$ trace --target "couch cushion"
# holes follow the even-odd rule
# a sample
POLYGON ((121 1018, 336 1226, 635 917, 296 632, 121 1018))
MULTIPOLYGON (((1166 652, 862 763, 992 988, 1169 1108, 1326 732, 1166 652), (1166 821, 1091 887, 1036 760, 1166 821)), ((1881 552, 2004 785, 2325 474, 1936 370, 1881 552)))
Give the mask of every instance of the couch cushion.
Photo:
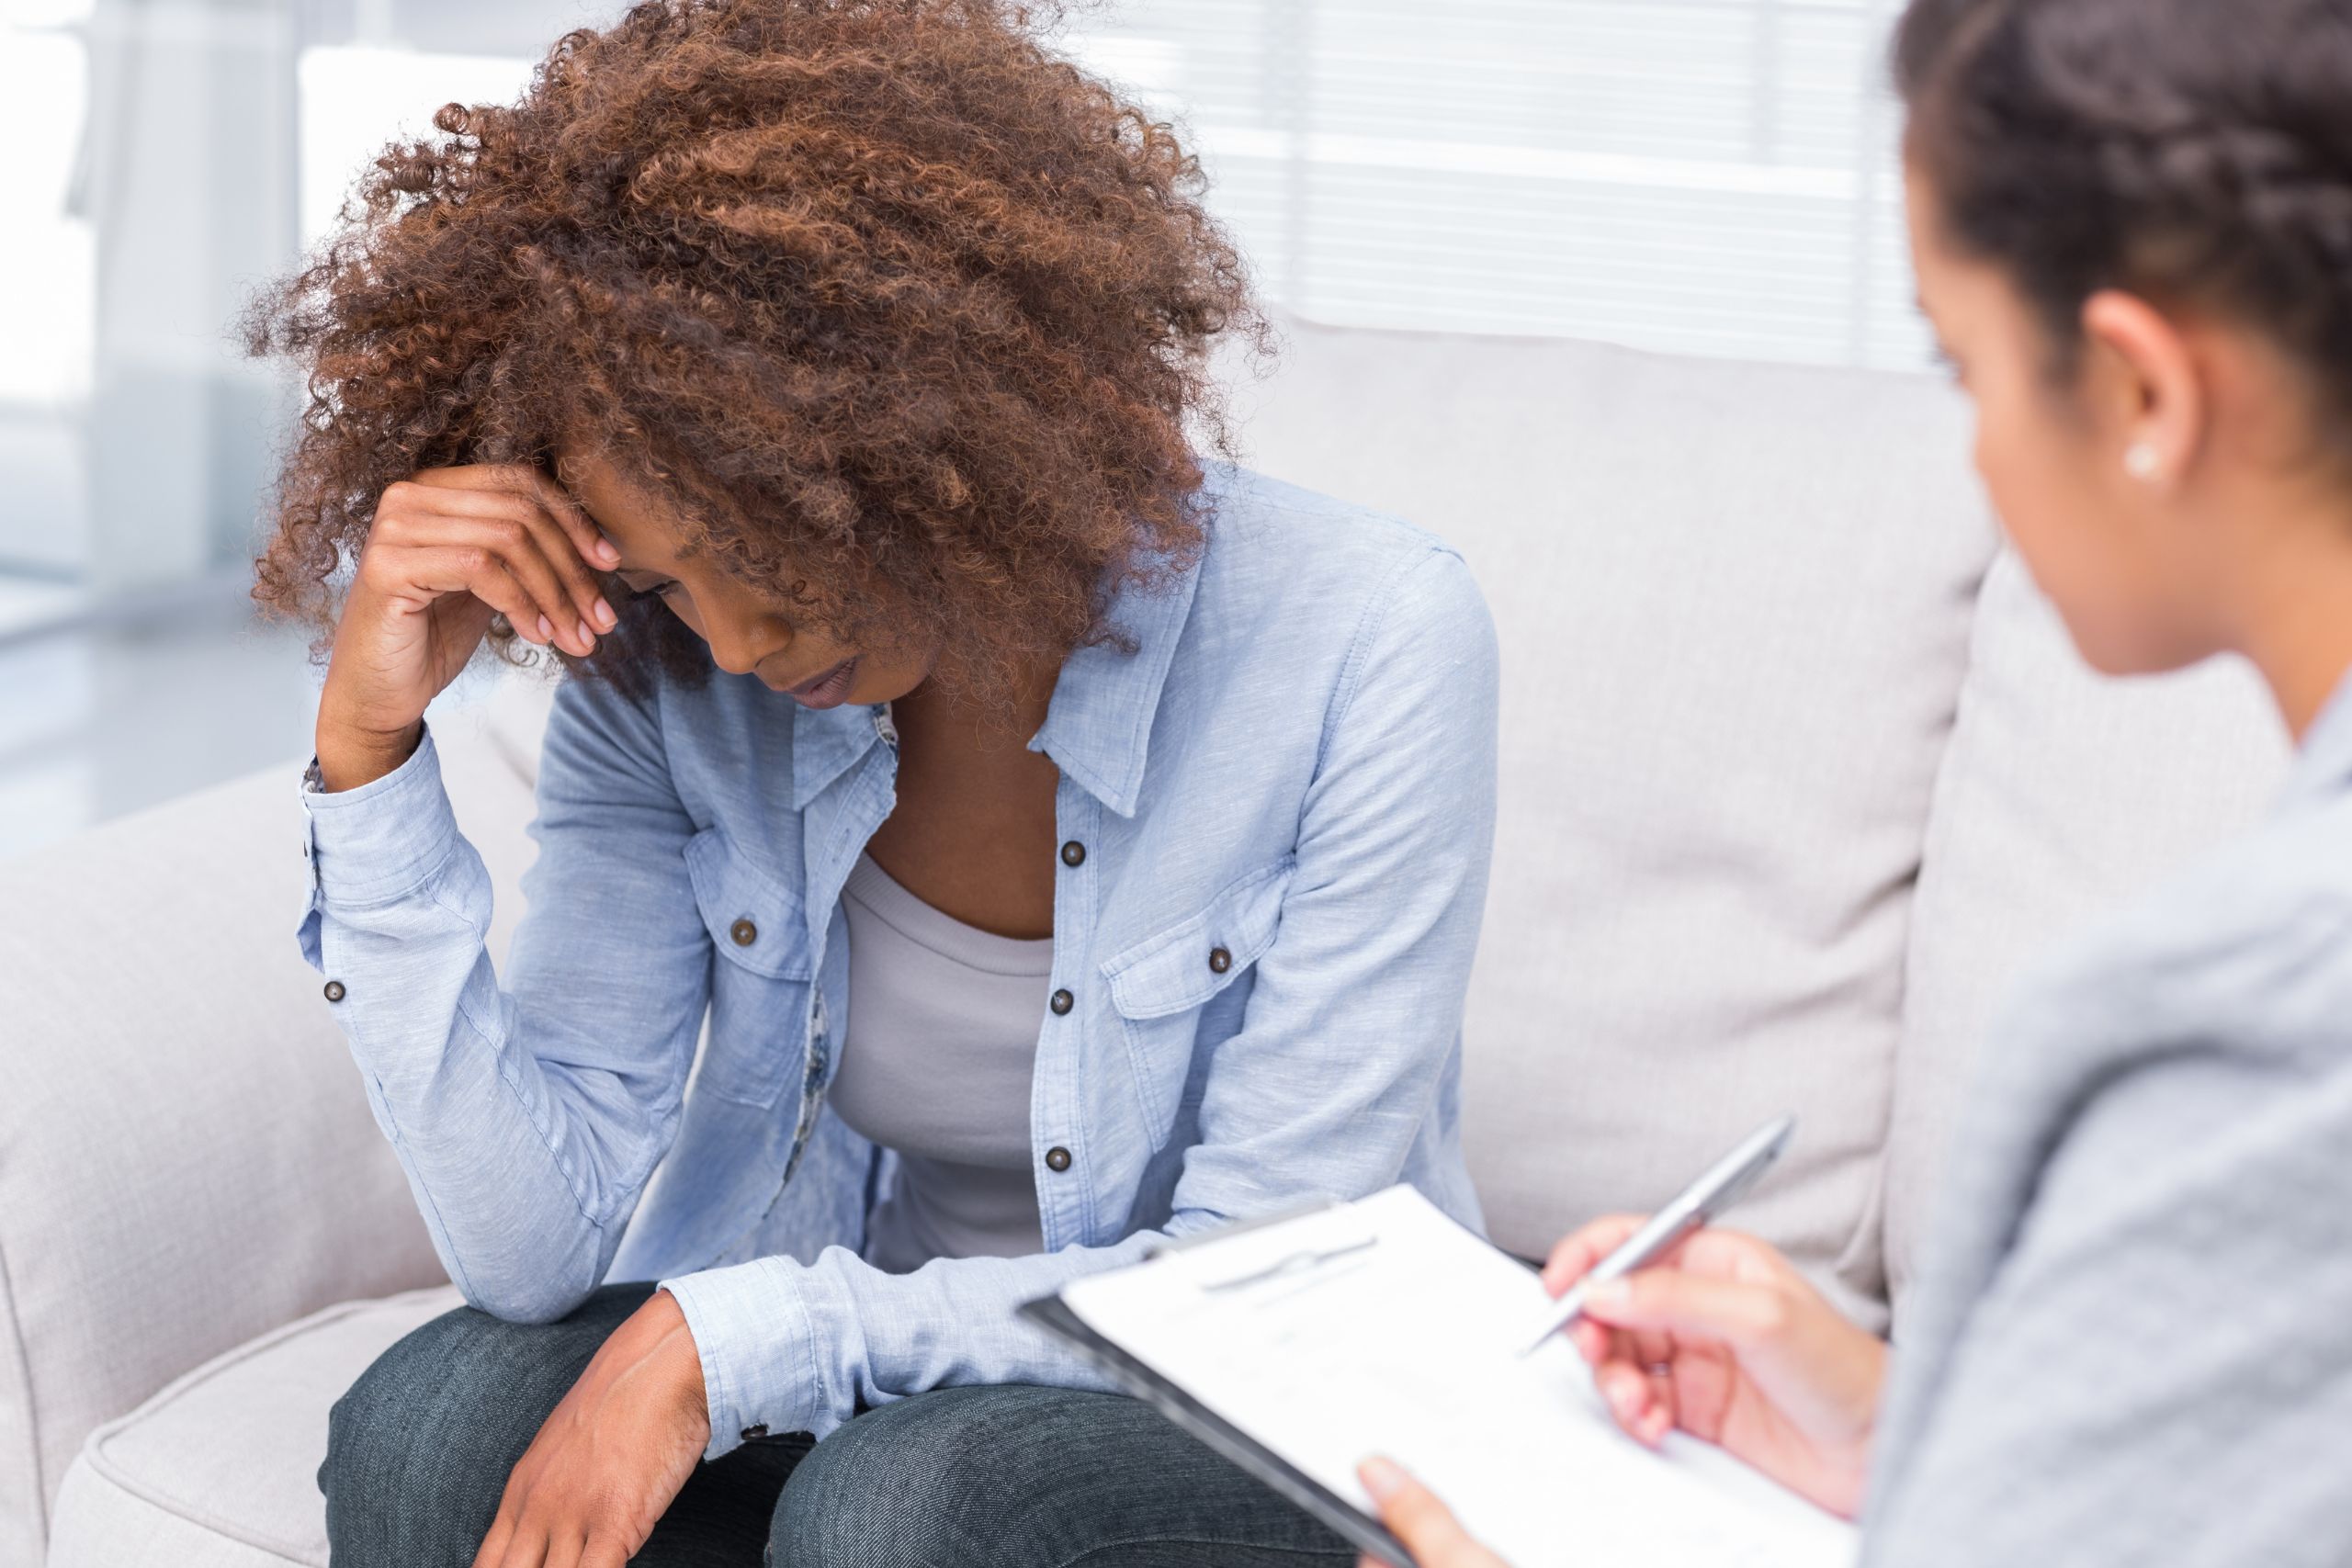
POLYGON ((1898 1305, 1934 1215, 1938 1168, 1983 1036, 2017 975, 2099 910, 2118 905, 2256 816, 2284 776, 2288 739, 2264 688, 2248 667, 2230 661, 2161 679, 2117 681, 2098 676, 2075 655, 2062 623, 2013 555, 2004 554, 1985 582, 1955 731, 1939 780, 1917 894, 1888 1156, 1887 1262, 1898 1305))
POLYGON ((119 1568, 136 1563, 174 1563, 179 1568, 252 1568, 292 1562, 324 1567, 328 1561, 323 1503, 314 1477, 325 1455, 328 1409, 379 1354, 410 1330, 461 1303, 455 1288, 444 1287, 333 1306, 242 1346, 177 1380, 131 1413, 95 1430, 67 1476, 52 1523, 49 1568, 119 1568))
POLYGON ((1591 344, 1295 327, 1272 379, 1240 394, 1250 460, 1269 473, 1409 517, 1461 547, 1492 603, 1503 650, 1501 818, 1486 927, 1469 1007, 1466 1132, 1494 1236, 1527 1253, 1598 1212, 1655 1205, 1769 1113, 1794 1109, 1803 1123, 1792 1153, 1740 1218, 1783 1245, 1854 1312, 1882 1320, 1876 1191, 1899 1015, 1910 896, 1933 783, 1964 669, 1973 594, 1995 545, 1967 461, 1964 411, 1936 378, 1658 357, 1591 344))
MULTIPOLYGON (((191 1367, 325 1303, 424 1285, 444 1278, 392 1151, 373 1122, 357 1072, 293 934, 303 894, 297 761, 138 815, 0 869, 0 1564, 40 1561, 43 1512, 86 1435, 191 1367)), ((521 904, 514 885, 528 857, 529 788, 483 739, 454 737, 444 761, 457 809, 500 888, 492 947, 501 952, 521 904)))

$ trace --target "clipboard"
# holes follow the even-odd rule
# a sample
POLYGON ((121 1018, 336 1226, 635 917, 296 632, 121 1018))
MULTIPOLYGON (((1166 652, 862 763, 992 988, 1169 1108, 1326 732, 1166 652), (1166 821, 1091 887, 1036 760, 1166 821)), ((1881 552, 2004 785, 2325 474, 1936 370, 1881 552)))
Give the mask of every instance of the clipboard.
POLYGON ((1399 1568, 1415 1568, 1414 1561, 1399 1540, 1379 1522, 1341 1498, 1086 1324, 1057 1294, 1023 1303, 1018 1314, 1071 1344, 1125 1392, 1153 1405, 1163 1416, 1269 1486, 1362 1550, 1399 1568))
POLYGON ((1587 1561, 1645 1561, 1666 1568, 1852 1568, 1860 1543, 1852 1527, 1776 1485, 1711 1445, 1673 1435, 1657 1450, 1628 1438, 1610 1417, 1586 1365, 1564 1338, 1525 1351, 1528 1326, 1554 1304, 1533 1272, 1405 1185, 1370 1196, 1190 1238, 1136 1264, 1080 1278, 1017 1310, 1134 1395, 1378 1561, 1413 1568, 1411 1553, 1374 1517, 1354 1469, 1364 1453, 1385 1451, 1447 1501, 1470 1532, 1521 1568, 1581 1568, 1587 1561), (1572 1539, 1558 1528, 1562 1497, 1574 1499, 1577 1529, 1572 1539))

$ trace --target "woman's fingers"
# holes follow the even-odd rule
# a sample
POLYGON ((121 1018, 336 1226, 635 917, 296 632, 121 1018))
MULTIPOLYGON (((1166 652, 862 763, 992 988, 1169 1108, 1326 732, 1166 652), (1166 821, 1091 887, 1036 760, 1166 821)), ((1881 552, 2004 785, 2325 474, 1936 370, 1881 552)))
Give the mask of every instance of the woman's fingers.
POLYGON ((1542 1272, 1543 1283, 1555 1298, 1563 1293, 1635 1232, 1644 1222, 1642 1215, 1614 1214, 1593 1221, 1561 1240, 1553 1250, 1542 1272))
POLYGON ((589 637, 611 629, 616 619, 594 575, 617 562, 617 554, 558 485, 529 469, 450 469, 419 475, 415 482, 432 494, 425 512, 440 518, 471 520, 503 549, 521 551, 524 536, 562 589, 560 594, 548 594, 546 608, 557 626, 568 629, 575 623, 589 627, 589 637), (480 479, 484 472, 497 476, 493 482, 480 479))
POLYGON ((529 588, 559 633, 572 634, 560 638, 569 651, 581 651, 571 644, 588 642, 615 623, 614 613, 567 537, 534 500, 503 492, 445 491, 448 505, 416 518, 401 535, 403 544, 475 546, 496 552, 529 588))
POLYGON ((530 613, 514 617, 517 630, 528 636, 545 616, 551 631, 571 627, 579 622, 575 609, 520 519, 479 517, 445 511, 444 499, 462 493, 412 479, 387 488, 360 560, 360 577, 390 600, 412 600, 419 610, 441 594, 470 590, 493 562, 526 588, 534 601, 530 613))
POLYGON ((477 1568, 545 1568, 548 1561, 550 1542, 544 1524, 518 1510, 514 1528, 501 1545, 499 1555, 488 1556, 490 1542, 486 1540, 483 1556, 477 1558, 477 1568))
POLYGON ((578 553, 598 570, 610 570, 619 564, 619 552, 560 482, 537 469, 526 470, 533 495, 561 527, 578 553))
POLYGON ((592 1532, 579 1561, 578 1568, 626 1568, 630 1555, 629 1549, 621 1538, 609 1532, 592 1532))
MULTIPOLYGON (((560 640, 542 612, 539 601, 499 558, 470 545, 419 548, 402 565, 420 587, 435 598, 467 592, 508 619, 521 636, 539 643, 560 640)), ((560 645, 569 649, 580 640, 575 634, 560 637, 560 645)))
POLYGON ((571 1561, 563 1555, 559 1538, 553 1533, 544 1507, 534 1507, 527 1505, 516 1510, 515 1528, 505 1542, 500 1557, 489 1560, 486 1568, 555 1568, 559 1562, 571 1561))
POLYGON ((580 1568, 587 1543, 584 1533, 576 1527, 567 1525, 550 1544, 540 1568, 580 1568))
POLYGON ((515 1534, 516 1523, 510 1499, 502 1499, 501 1506, 473 1561, 472 1568, 503 1568, 506 1551, 515 1534))
POLYGON ((1772 1285, 1735 1280, 1673 1269, 1652 1269, 1594 1286, 1585 1297, 1588 1316, 1634 1335, 1647 1332, 1745 1347, 1770 1337, 1787 1323, 1788 1309, 1785 1292, 1772 1285))
POLYGON ((1676 1346, 1672 1335, 1663 1328, 1636 1326, 1623 1337, 1628 1356, 1647 1375, 1670 1365, 1676 1352, 1676 1346))
POLYGON ((1661 1437, 1665 1428, 1657 1420, 1662 1409, 1656 1385, 1641 1368, 1624 1359, 1611 1359, 1595 1369, 1595 1385, 1616 1424, 1629 1435, 1645 1443, 1654 1443, 1653 1430, 1661 1437))
POLYGON ((479 525, 458 520, 420 526, 385 562, 385 570, 405 577, 428 592, 471 592, 506 615, 517 632, 537 642, 551 642, 567 652, 584 657, 594 649, 594 631, 578 617, 570 598, 528 534, 486 537, 479 525))
POLYGON ((605 597, 595 574, 603 565, 591 566, 600 549, 610 554, 612 549, 553 485, 541 483, 541 493, 524 500, 520 520, 531 532, 536 544, 561 579, 591 637, 613 629, 618 617, 605 597), (575 524, 565 521, 567 516, 580 520, 575 524))
POLYGON ((1638 1329, 1629 1337, 1634 1362, 1648 1395, 1637 1435, 1653 1445, 1679 1419, 1674 1368, 1679 1348, 1672 1334, 1660 1329, 1638 1329))
POLYGON ((1507 1568, 1499 1559, 1471 1538, 1442 1502, 1400 1467, 1385 1458, 1374 1457, 1359 1467, 1359 1477, 1378 1506, 1382 1520, 1408 1548, 1420 1568, 1507 1568))

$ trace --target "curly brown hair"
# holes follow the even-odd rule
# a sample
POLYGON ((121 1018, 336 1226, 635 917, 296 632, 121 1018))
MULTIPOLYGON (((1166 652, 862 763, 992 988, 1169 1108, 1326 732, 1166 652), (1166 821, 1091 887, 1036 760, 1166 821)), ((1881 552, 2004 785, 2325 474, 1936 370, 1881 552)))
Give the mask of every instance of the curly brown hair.
MULTIPOLYGON (((1103 620, 1111 595, 1187 564, 1204 541, 1193 439, 1227 446, 1208 351, 1229 330, 1268 345, 1237 248, 1203 207, 1200 166, 1171 130, 1052 51, 1057 6, 985 0, 645 0, 607 30, 576 30, 557 42, 517 104, 442 107, 435 137, 387 147, 305 268, 255 302, 245 325, 252 352, 292 355, 307 371, 309 403, 278 484, 274 531, 257 562, 256 600, 324 626, 384 488, 418 469, 473 463, 550 464, 582 445, 673 505, 694 549, 848 641, 937 640, 943 682, 974 692, 1022 663, 1117 635, 1103 620)), ((649 654, 689 682, 710 669, 703 645, 651 600, 614 593, 623 624, 587 668, 639 684, 649 654)), ((501 621, 500 651, 521 658, 501 621)))

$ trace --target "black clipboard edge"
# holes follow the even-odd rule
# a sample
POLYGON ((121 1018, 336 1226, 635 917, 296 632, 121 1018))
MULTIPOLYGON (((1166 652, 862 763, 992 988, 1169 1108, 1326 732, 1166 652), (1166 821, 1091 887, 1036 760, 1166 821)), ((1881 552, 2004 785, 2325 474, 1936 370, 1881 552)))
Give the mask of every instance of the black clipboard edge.
POLYGON ((1380 1523, 1306 1474, 1083 1321, 1057 1294, 1023 1303, 1019 1314, 1069 1342, 1125 1392, 1153 1405, 1161 1415, 1343 1536, 1354 1545, 1397 1568, 1416 1568, 1413 1558, 1399 1540, 1380 1523))

